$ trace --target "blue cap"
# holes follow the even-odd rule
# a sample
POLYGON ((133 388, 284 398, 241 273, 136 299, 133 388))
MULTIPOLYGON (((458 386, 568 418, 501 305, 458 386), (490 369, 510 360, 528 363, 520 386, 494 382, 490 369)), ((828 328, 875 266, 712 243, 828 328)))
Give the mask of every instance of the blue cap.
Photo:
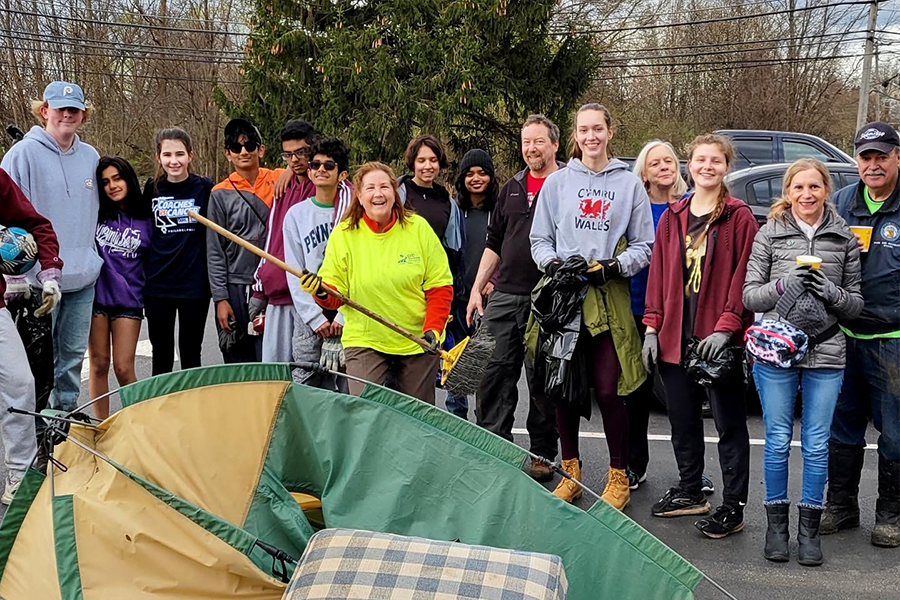
POLYGON ((54 109, 71 108, 76 108, 80 110, 86 110, 83 90, 77 84, 61 81, 52 81, 45 89, 43 95, 43 99, 47 102, 49 107, 54 109))

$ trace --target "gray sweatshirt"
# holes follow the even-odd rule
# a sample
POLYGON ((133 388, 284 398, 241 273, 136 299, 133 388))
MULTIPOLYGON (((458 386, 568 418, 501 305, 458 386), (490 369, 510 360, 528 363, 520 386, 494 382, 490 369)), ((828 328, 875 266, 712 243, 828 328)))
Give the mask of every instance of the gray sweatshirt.
MULTIPOLYGON (((56 141, 41 127, 35 126, 5 154, 0 165, 18 185, 40 214, 50 221, 59 241, 61 257, 64 263, 60 287, 62 292, 74 292, 92 286, 98 278, 103 261, 97 253, 94 238, 97 226, 99 206, 98 183, 95 179, 99 156, 96 150, 76 137, 70 149, 63 152, 56 141)), ((43 267, 37 266, 28 273, 28 280, 34 285, 36 275, 43 267)))
POLYGON ((626 163, 613 158, 601 172, 590 171, 579 159, 572 158, 566 168, 552 173, 546 180, 541 190, 541 200, 537 205, 530 236, 532 258, 541 269, 557 258, 563 260, 574 255, 582 255, 588 262, 616 257, 621 266, 622 276, 631 277, 649 264, 654 234, 652 216, 648 195, 638 178, 628 171, 626 163), (614 256, 616 245, 624 235, 629 246, 621 255, 614 256))

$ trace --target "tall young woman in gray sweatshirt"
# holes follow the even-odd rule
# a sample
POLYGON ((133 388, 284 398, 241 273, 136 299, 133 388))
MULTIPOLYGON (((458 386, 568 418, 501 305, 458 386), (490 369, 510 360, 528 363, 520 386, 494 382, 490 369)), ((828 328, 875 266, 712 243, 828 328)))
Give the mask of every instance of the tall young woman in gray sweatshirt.
MULTIPOLYGON (((530 234, 533 260, 551 278, 562 262, 569 257, 580 255, 590 264, 586 276, 590 285, 599 289, 594 293, 589 292, 587 302, 593 300, 609 318, 603 331, 590 331, 583 325, 576 352, 588 352, 596 398, 602 417, 610 455, 609 480, 602 499, 622 510, 630 500, 627 476, 627 412, 621 395, 620 374, 633 371, 620 369, 623 361, 633 364, 639 361, 640 347, 636 328, 630 314, 630 303, 626 280, 648 265, 654 236, 651 211, 646 190, 638 178, 629 172, 624 162, 608 158, 608 145, 613 136, 612 119, 607 109, 598 104, 586 104, 576 112, 571 155, 567 168, 552 173, 544 184, 530 234), (615 322, 617 296, 622 298, 625 318, 615 322), (617 248, 624 237, 628 247, 617 253, 617 248), (624 294, 613 293, 620 285, 624 294)), ((585 408, 556 398, 558 427, 564 468, 575 479, 581 480, 578 439, 581 414, 585 408)), ((564 479, 553 493, 569 502, 581 496, 581 489, 564 479)))

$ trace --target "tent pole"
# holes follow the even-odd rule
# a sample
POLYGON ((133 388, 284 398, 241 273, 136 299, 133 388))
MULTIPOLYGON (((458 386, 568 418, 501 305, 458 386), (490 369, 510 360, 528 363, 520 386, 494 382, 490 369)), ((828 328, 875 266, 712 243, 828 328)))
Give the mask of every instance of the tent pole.
POLYGON ((739 600, 719 584, 708 576, 707 574, 701 571, 703 578, 707 581, 730 600, 739 600))
POLYGON ((121 388, 108 392, 99 396, 72 410, 65 414, 65 417, 69 417, 73 414, 82 411, 86 408, 90 407, 102 399, 107 398, 119 392, 121 388))
POLYGON ((583 490, 598 500, 602 500, 602 497, 581 482, 573 478, 558 464, 544 457, 535 454, 526 449, 522 448, 531 458, 540 462, 564 478, 574 483, 583 490))

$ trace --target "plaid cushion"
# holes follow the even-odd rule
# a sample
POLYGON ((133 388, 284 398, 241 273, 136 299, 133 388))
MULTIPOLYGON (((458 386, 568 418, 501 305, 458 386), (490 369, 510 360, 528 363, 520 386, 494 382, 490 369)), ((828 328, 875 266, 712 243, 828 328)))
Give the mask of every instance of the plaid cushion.
POLYGON ((343 529, 326 529, 315 534, 310 540, 282 600, 315 600, 357 598, 371 599, 442 600, 473 598, 488 600, 565 600, 568 586, 561 558, 556 556, 364 531, 343 529))

